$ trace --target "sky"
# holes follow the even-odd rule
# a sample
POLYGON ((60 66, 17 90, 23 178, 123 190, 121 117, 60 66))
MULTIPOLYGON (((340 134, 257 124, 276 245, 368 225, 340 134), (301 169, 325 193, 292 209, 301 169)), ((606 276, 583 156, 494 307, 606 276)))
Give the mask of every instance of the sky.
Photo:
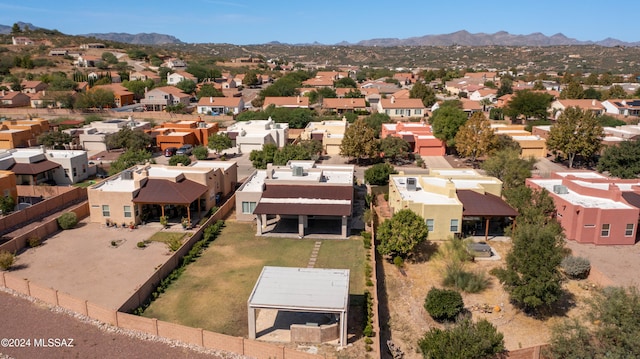
POLYGON ((583 41, 598 41, 609 37, 628 42, 640 41, 640 32, 631 17, 623 15, 626 11, 637 7, 637 0, 617 0, 614 6, 605 6, 605 2, 592 0, 482 1, 458 0, 454 1, 414 0, 395 1, 391 0, 353 0, 293 1, 242 0, 124 1, 28 0, 14 1, 0 0, 0 24, 9 26, 20 21, 72 35, 91 33, 122 32, 134 34, 155 32, 174 36, 186 43, 227 43, 240 45, 259 44, 275 41, 294 44, 318 42, 324 44, 334 44, 344 41, 352 43, 375 38, 403 38, 452 33, 463 29, 473 33, 494 33, 500 31, 523 35, 538 32, 548 36, 561 33, 568 37, 583 41))

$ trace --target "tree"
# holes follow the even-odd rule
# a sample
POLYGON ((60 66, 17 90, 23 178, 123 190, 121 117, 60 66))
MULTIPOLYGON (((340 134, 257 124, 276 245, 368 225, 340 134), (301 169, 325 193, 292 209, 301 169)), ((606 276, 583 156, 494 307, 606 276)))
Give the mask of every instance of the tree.
POLYGON ((273 163, 273 158, 278 148, 275 144, 270 143, 263 145, 262 150, 253 150, 250 154, 249 158, 252 163, 253 167, 257 169, 265 169, 268 163, 273 163))
POLYGON ((597 170, 600 172, 607 172, 612 176, 627 179, 637 178, 640 173, 640 141, 623 141, 620 144, 608 147, 604 151, 597 164, 597 170))
POLYGON ((191 160, 189 156, 181 154, 182 155, 176 155, 172 156, 169 160, 169 165, 172 166, 177 166, 178 164, 182 164, 183 166, 187 166, 191 164, 191 160))
POLYGON ((497 331, 496 327, 485 319, 481 319, 477 323, 473 323, 470 319, 465 319, 452 327, 444 329, 434 328, 427 332, 418 343, 424 359, 457 359, 461 358, 470 359, 478 359, 491 358, 505 351, 504 339, 503 334, 497 331))
POLYGON ((64 144, 68 144, 73 141, 73 137, 69 134, 65 132, 59 131, 52 131, 41 134, 37 139, 38 144, 45 146, 45 148, 52 148, 63 147, 64 144))
POLYGON ((412 211, 408 209, 404 209, 395 213, 391 219, 387 219, 379 226, 378 233, 378 238, 380 242, 377 248, 379 253, 383 255, 406 257, 412 253, 419 244, 427 240, 428 234, 428 228, 424 220, 412 211))
POLYGON ((493 272, 504 286, 510 296, 510 300, 518 307, 529 313, 534 313, 550 308, 552 304, 556 303, 560 297, 562 292, 561 284, 562 278, 559 267, 564 256, 562 229, 558 222, 554 221, 544 225, 537 223, 519 222, 512 239, 513 245, 511 250, 506 257, 506 267, 498 269, 493 272))
POLYGON ((389 176, 397 173, 392 165, 385 163, 378 163, 369 168, 365 171, 364 176, 366 182, 372 185, 384 185, 388 184, 389 176))
POLYGON ((334 87, 337 88, 357 88, 357 84, 352 78, 348 77, 343 77, 334 82, 334 87))
POLYGON ((3 196, 1 197, 0 198, 0 212, 3 216, 4 215, 8 214, 14 211, 16 203, 14 198, 10 196, 3 196))
POLYGON ((147 57, 147 53, 142 50, 138 48, 133 48, 129 50, 127 50, 127 54, 131 60, 142 60, 146 58, 147 57))
POLYGON ((359 119, 346 129, 340 148, 340 155, 342 156, 355 158, 358 165, 361 158, 370 158, 375 157, 378 153, 378 148, 373 129, 368 126, 363 119, 359 119))
POLYGON ((606 91, 605 92, 603 99, 625 99, 629 96, 628 95, 622 86, 618 85, 613 85, 606 91))
POLYGON ((417 98, 421 99, 425 107, 431 108, 436 102, 436 96, 435 92, 432 87, 426 85, 422 82, 418 81, 412 87, 409 94, 411 98, 417 98))
POLYGON ((22 31, 19 24, 18 23, 14 23, 12 26, 11 30, 11 34, 20 34, 22 31))
POLYGON ((134 93, 135 98, 139 100, 145 97, 145 92, 152 89, 155 85, 154 81, 150 79, 144 81, 140 80, 128 81, 122 81, 122 85, 130 91, 134 93))
POLYGON ((584 90, 582 86, 579 82, 575 81, 571 81, 561 92, 560 95, 560 99, 580 99, 584 98, 584 90))
POLYGON ((569 107, 563 111, 557 120, 556 124, 551 127, 547 141, 547 148, 553 151, 559 151, 569 160, 569 168, 573 167, 574 160, 576 155, 581 155, 586 159, 597 153, 601 147, 601 139, 603 136, 603 130, 593 113, 589 111, 584 111, 577 107, 569 107))
POLYGON ((496 97, 500 97, 507 94, 513 94, 513 81, 507 78, 505 78, 501 80, 501 83, 496 95, 496 97))
POLYGON ((488 120, 482 112, 476 112, 471 117, 459 130, 455 137, 455 146, 458 153, 463 156, 467 157, 471 157, 472 162, 475 162, 477 157, 489 152, 497 143, 497 138, 488 120))
POLYGON ((192 94, 196 89, 196 83, 193 81, 188 79, 184 79, 182 80, 176 84, 176 87, 186 94, 192 94))
POLYGON ((208 157, 208 151, 207 147, 203 146, 197 146, 192 150, 193 154, 197 160, 206 160, 208 157))
POLYGON ((364 119, 367 125, 374 130, 375 137, 380 137, 381 128, 383 123, 390 123, 390 118, 388 114, 382 113, 375 113, 368 116, 364 119))
POLYGON ((411 149, 410 145, 407 141, 402 138, 393 136, 388 136, 380 141, 380 150, 383 155, 384 153, 384 157, 394 162, 398 158, 405 158, 411 149))
POLYGON ((593 88, 594 87, 590 87, 584 91, 584 98, 587 99, 594 99, 599 100, 601 99, 603 94, 599 91, 593 88))
POLYGON ((532 89, 536 91, 542 91, 546 90, 546 89, 543 82, 539 80, 537 81, 535 81, 532 89))
POLYGON ((453 105, 444 105, 446 102, 441 107, 434 111, 430 121, 432 126, 435 137, 444 141, 445 141, 447 147, 455 147, 455 138, 458 131, 467 121, 467 114, 459 108, 458 108, 453 105))
POLYGON ((115 98, 114 94, 111 90, 107 90, 99 88, 95 88, 84 93, 82 93, 77 96, 75 104, 75 108, 81 109, 100 108, 98 109, 107 108, 111 108, 115 107, 115 98))
POLYGON ((612 116, 606 115, 601 115, 597 117, 598 124, 599 123, 603 128, 606 127, 615 127, 622 126, 626 125, 626 121, 620 120, 612 116))
POLYGON ((255 71, 250 71, 245 74, 245 75, 242 81, 243 86, 252 87, 257 86, 261 84, 261 82, 258 78, 258 73, 255 71))
POLYGON ((616 287, 607 287, 602 290, 594 293, 593 297, 587 301, 587 307, 582 323, 576 318, 567 320, 552 327, 551 343, 544 356, 551 358, 635 358, 640 354, 640 317, 637 312, 640 307, 640 295, 635 287, 626 288, 616 287))
POLYGON ((198 100, 204 97, 224 97, 224 93, 210 84, 204 84, 197 93, 197 98, 198 100))
POLYGON ((481 168, 485 171, 488 176, 496 177, 503 182, 503 193, 505 194, 515 188, 525 185, 525 179, 531 177, 531 171, 535 163, 535 158, 522 159, 518 150, 508 148, 496 152, 481 164, 481 168))
POLYGON ((520 116, 524 116, 526 120, 531 117, 542 119, 547 118, 547 109, 551 103, 553 96, 546 93, 536 92, 529 90, 522 90, 516 92, 509 102, 504 111, 506 115, 515 119, 520 116))
POLYGON ((109 175, 113 175, 133 166, 137 164, 143 164, 151 159, 151 153, 145 150, 128 150, 121 154, 116 160, 112 162, 109 171, 109 175))
POLYGON ((116 64, 118 63, 118 59, 117 58, 113 53, 109 52, 103 52, 101 56, 101 59, 105 62, 109 64, 116 64))
POLYGON ((230 137, 225 133, 217 133, 212 135, 208 138, 208 142, 207 147, 214 150, 218 153, 221 151, 232 147, 232 141, 230 137))
POLYGON ((134 130, 129 127, 125 126, 117 132, 107 135, 105 139, 105 143, 109 149, 120 148, 127 150, 142 150, 147 148, 152 144, 152 139, 150 135, 141 130, 134 130))
POLYGON ((424 307, 425 309, 434 320, 439 321, 454 321, 457 317, 464 309, 464 303, 461 294, 454 290, 440 289, 432 287, 425 298, 424 307))

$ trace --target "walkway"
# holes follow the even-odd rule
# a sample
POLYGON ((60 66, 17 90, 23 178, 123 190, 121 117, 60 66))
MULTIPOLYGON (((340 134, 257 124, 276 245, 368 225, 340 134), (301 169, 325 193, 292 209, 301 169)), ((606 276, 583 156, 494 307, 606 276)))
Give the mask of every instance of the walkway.
POLYGON ((322 243, 321 241, 316 241, 314 245, 314 249, 312 251, 311 255, 307 268, 314 268, 316 263, 318 254, 322 243))

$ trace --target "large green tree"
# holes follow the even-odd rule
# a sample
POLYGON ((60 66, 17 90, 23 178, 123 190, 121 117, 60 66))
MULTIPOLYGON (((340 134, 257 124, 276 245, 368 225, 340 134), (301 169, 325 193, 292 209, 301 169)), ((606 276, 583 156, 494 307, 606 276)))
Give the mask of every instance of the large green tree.
POLYGON ((87 109, 96 108, 100 109, 107 108, 111 108, 115 107, 115 98, 114 93, 110 90, 103 89, 99 88, 95 88, 84 93, 78 94, 74 107, 80 109, 87 109))
POLYGON ((375 137, 379 137, 383 123, 390 123, 390 118, 388 114, 382 113, 375 113, 365 117, 365 123, 374 130, 375 137))
POLYGON ((434 111, 433 115, 430 120, 435 137, 444 141, 448 147, 455 147, 455 137, 461 126, 465 124, 468 118, 466 113, 461 109, 453 105, 443 105, 441 107, 434 111))
POLYGON ((435 92, 432 87, 426 85, 422 82, 418 80, 413 86, 410 91, 410 98, 416 98, 421 99, 425 107, 431 108, 436 102, 436 96, 435 92))
POLYGON ((528 90, 522 90, 516 92, 510 100, 504 112, 506 115, 515 119, 520 116, 524 116, 526 120, 532 117, 540 119, 545 119, 547 116, 547 110, 549 107, 553 98, 552 95, 545 93, 528 90))
POLYGON ((176 87, 186 94, 191 94, 195 92, 196 88, 196 84, 194 81, 187 79, 183 79, 185 80, 182 80, 176 84, 176 87))
POLYGON ((365 170, 364 177, 366 182, 372 185, 384 185, 388 184, 390 175, 397 173, 392 165, 388 163, 378 163, 369 168, 365 170))
POLYGON ((118 173, 137 164, 143 164, 151 159, 151 153, 145 150, 127 150, 119 156, 116 160, 112 162, 109 171, 109 175, 113 175, 118 173))
POLYGON ((224 93, 210 84, 204 84, 197 93, 197 96, 196 94, 198 100, 203 97, 224 97, 224 93))
POLYGON ((217 133, 212 135, 208 138, 208 142, 207 146, 212 149, 218 153, 221 151, 232 147, 232 141, 230 137, 225 133, 217 133))
POLYGON ((378 153, 378 144, 376 140, 374 130, 369 127, 362 118, 359 118, 351 125, 346 129, 340 148, 340 155, 342 156, 355 158, 358 164, 362 158, 366 159, 375 157, 378 153))
POLYGON ((475 323, 470 319, 465 319, 453 326, 444 329, 434 328, 428 331, 418 343, 424 359, 478 359, 493 358, 497 355, 505 351, 504 337, 502 333, 498 332, 497 328, 484 318, 475 323))
POLYGON ((597 170, 600 172, 607 172, 612 176, 613 176, 625 179, 637 178, 640 173, 640 141, 624 141, 617 145, 607 147, 599 159, 597 166, 597 170))
POLYGON ((481 168, 485 171, 487 175, 497 178, 503 182, 503 192, 506 198, 507 193, 518 187, 525 185, 525 179, 531 177, 531 171, 535 163, 535 158, 522 159, 518 150, 510 148, 506 148, 494 153, 482 163, 481 168))
POLYGON ((594 114, 589 111, 585 111, 577 107, 569 107, 562 112, 555 123, 551 128, 547 140, 547 148, 552 151, 559 152, 569 161, 569 169, 573 167, 574 160, 576 155, 580 155, 586 159, 597 153, 601 147, 601 140, 603 136, 603 130, 594 114))
POLYGON ((105 143, 109 149, 120 148, 127 150, 142 150, 147 148, 152 144, 152 139, 150 135, 141 130, 135 130, 125 126, 117 132, 107 135, 105 139, 105 143))
POLYGON ((403 158, 407 157, 409 151, 411 151, 411 146, 407 141, 402 138, 393 136, 388 136, 385 138, 380 140, 380 150, 384 157, 385 158, 394 161, 398 158, 403 158))
POLYGON ((278 147, 274 144, 266 144, 262 146, 262 150, 253 150, 250 154, 249 158, 252 163, 253 167, 257 169, 265 169, 268 163, 273 163, 274 154, 278 151, 278 147))
POLYGON ((48 148, 54 148, 58 146, 62 146, 62 145, 71 143, 73 139, 71 135, 65 132, 59 131, 50 131, 40 135, 37 139, 38 143, 48 148))
POLYGON ((476 158, 489 152, 497 144, 498 138, 491 126, 489 121, 482 112, 476 112, 468 119, 464 125, 460 128, 455 137, 455 146, 459 155, 466 157, 470 157, 474 163, 476 158))
POLYGON ((134 93, 135 98, 139 100, 145 97, 145 92, 152 89, 155 85, 154 81, 150 79, 146 80, 122 81, 122 85, 130 91, 134 93))
POLYGON ((561 99, 580 99, 584 98, 585 95, 584 90, 582 86, 579 82, 576 81, 572 81, 561 91, 560 96, 561 99))
POLYGON ((406 257, 411 254, 419 244, 427 240, 428 234, 428 228, 424 220, 412 211, 408 209, 404 209, 395 213, 391 219, 387 219, 379 226, 377 237, 380 243, 377 247, 379 253, 383 255, 406 257))
POLYGON ((640 295, 634 286, 627 289, 618 287, 607 287, 602 290, 594 293, 593 297, 587 301, 587 306, 584 318, 577 318, 569 319, 553 327, 550 344, 545 353, 545 357, 552 358, 595 358, 599 359, 612 358, 636 358, 640 356, 640 295))

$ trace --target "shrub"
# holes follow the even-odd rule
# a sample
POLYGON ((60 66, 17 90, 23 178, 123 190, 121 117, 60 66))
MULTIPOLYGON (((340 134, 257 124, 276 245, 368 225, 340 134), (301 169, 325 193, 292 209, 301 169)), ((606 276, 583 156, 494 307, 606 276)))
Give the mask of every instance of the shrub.
POLYGON ((36 236, 32 236, 28 238, 28 246, 32 248, 37 247, 41 245, 41 241, 40 237, 36 236))
POLYGON ((489 280, 484 272, 472 272, 466 271, 459 267, 454 266, 445 268, 446 269, 442 284, 447 287, 452 287, 468 293, 477 293, 486 289, 489 285, 489 280))
POLYGON ((424 358, 461 358, 470 359, 493 358, 498 354, 505 350, 503 334, 497 331, 495 327, 484 318, 475 323, 470 319, 466 319, 461 322, 451 327, 444 329, 434 328, 427 332, 418 344, 424 358))
POLYGON ((363 335, 366 337, 373 337, 374 335, 373 327, 371 324, 367 324, 364 329, 363 331, 363 335))
POLYGON ((591 267, 590 262, 587 258, 571 256, 567 256, 561 261, 561 266, 567 276, 573 279, 585 279, 589 274, 591 267))
POLYGON ((366 345, 367 344, 373 344, 373 340, 369 337, 365 337, 364 341, 366 345))
POLYGON ((366 182, 372 185, 386 185, 389 180, 389 175, 397 173, 392 165, 385 163, 380 163, 374 165, 365 171, 364 177, 366 182))
POLYGON ((398 256, 395 256, 393 260, 394 265, 398 268, 403 268, 404 266, 404 261, 402 257, 398 256))
POLYGON ((452 321, 464 310, 464 304, 461 295, 457 291, 444 289, 432 288, 425 299, 424 307, 432 318, 438 321, 452 321))
POLYGON ((5 270, 7 270, 14 264, 15 260, 15 255, 12 253, 2 250, 4 251, 0 251, 0 269, 5 270))
POLYGON ((371 236, 370 234, 366 232, 362 232, 363 236, 363 245, 365 249, 370 249, 371 247, 371 236), (366 234, 365 233, 369 235, 367 236, 363 235, 366 234))
POLYGON ((207 147, 203 146, 196 146, 192 151, 193 155, 199 160, 206 160, 208 157, 208 151, 207 147))
POLYGON ((172 238, 168 243, 168 244, 170 251, 174 252, 178 250, 181 246, 182 244, 182 240, 179 238, 172 238))
POLYGON ((77 215, 73 212, 69 212, 62 214, 57 220, 57 221, 60 227, 64 230, 74 228, 77 224, 78 220, 77 219, 77 215))
POLYGON ((140 248, 144 248, 148 245, 143 241, 139 241, 138 243, 137 241, 137 247, 140 248))

